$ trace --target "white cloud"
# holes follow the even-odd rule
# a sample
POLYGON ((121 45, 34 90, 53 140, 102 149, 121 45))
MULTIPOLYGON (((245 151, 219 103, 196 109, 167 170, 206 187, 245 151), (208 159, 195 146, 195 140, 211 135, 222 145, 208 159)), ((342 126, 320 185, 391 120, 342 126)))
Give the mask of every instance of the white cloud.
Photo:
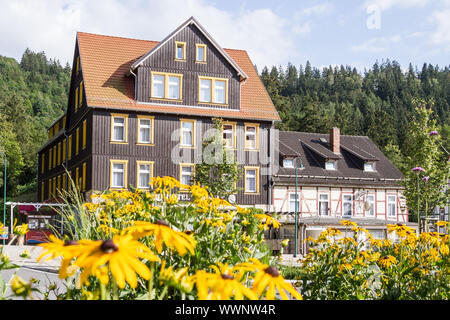
POLYGON ((328 15, 334 12, 334 6, 330 3, 329 2, 325 2, 314 6, 303 9, 300 11, 296 12, 296 16, 297 18, 306 16, 317 15, 328 15))
POLYGON ((188 18, 194 15, 222 47, 247 50, 253 62, 259 66, 283 64, 288 61, 294 51, 294 43, 286 30, 290 24, 270 9, 244 10, 234 13, 218 9, 205 0, 167 0, 163 1, 155 0, 144 1, 132 0, 125 2, 118 0, 14 0, 0 0, 0 39, 0 54, 20 59, 21 55, 27 47, 34 51, 45 51, 49 58, 58 58, 63 63, 67 62, 72 63, 76 32, 79 31, 157 41, 161 40, 188 18))
POLYGON ((313 20, 319 17, 327 16, 334 12, 334 7, 330 2, 326 2, 311 7, 305 8, 294 13, 293 25, 291 30, 294 34, 301 35, 305 35, 311 33, 314 25, 313 20))
POLYGON ((445 10, 437 11, 433 12, 431 16, 427 20, 431 23, 436 24, 436 28, 430 35, 430 43, 440 45, 446 45, 444 44, 450 45, 450 8, 445 10))
POLYGON ((406 8, 415 7, 422 7, 426 5, 431 1, 429 0, 366 0, 365 4, 364 5, 365 8, 372 7, 376 7, 380 9, 381 10, 386 10, 390 9, 394 7, 406 8))
POLYGON ((355 52, 359 52, 378 53, 385 52, 389 51, 391 45, 397 43, 401 42, 401 38, 398 34, 390 37, 376 37, 368 40, 358 45, 351 46, 351 50, 355 52))

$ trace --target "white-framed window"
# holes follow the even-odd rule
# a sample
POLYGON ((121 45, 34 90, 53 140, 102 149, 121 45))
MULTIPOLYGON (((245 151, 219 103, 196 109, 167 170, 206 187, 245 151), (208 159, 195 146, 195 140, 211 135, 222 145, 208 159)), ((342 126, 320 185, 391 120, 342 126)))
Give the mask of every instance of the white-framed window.
POLYGON ((149 184, 150 184, 153 172, 153 162, 145 161, 137 161, 137 187, 140 189, 149 189, 149 184))
POLYGON ((343 210, 343 216, 346 217, 351 217, 353 214, 353 195, 344 195, 342 196, 343 210))
POLYGON ((395 217, 396 215, 396 196, 394 195, 388 195, 387 198, 387 209, 388 217, 395 217))
POLYGON ((126 115, 112 114, 111 115, 111 141, 114 142, 120 142, 124 143, 127 142, 127 126, 128 118, 126 115))
POLYGON ((259 191, 259 168, 253 167, 245 167, 245 193, 258 193, 259 191))
POLYGON ((235 132, 236 124, 234 123, 223 123, 223 138, 225 145, 226 148, 236 148, 235 141, 235 132))
POLYGON ((178 76, 168 76, 168 94, 167 98, 170 99, 174 99, 179 100, 180 98, 180 79, 182 79, 178 76))
POLYGON ((375 215, 375 196, 373 195, 367 195, 366 198, 365 205, 364 203, 365 209, 365 215, 368 217, 374 217, 375 215))
POLYGON ((143 144, 149 144, 153 143, 153 122, 154 118, 152 117, 142 116, 138 116, 138 143, 143 144))
POLYGON ((336 170, 336 161, 326 161, 325 164, 325 169, 328 170, 336 170))
POLYGON ((127 184, 127 161, 125 160, 110 160, 111 171, 110 172, 111 178, 110 183, 110 187, 113 188, 125 188, 127 184))
POLYGON ((319 194, 319 215, 324 216, 328 215, 329 213, 329 195, 327 194, 319 194))
POLYGON ((180 100, 182 99, 182 81, 183 75, 181 74, 166 73, 158 72, 151 72, 151 98, 161 99, 180 100))
POLYGON ((225 104, 226 102, 226 81, 222 80, 214 80, 214 97, 213 101, 214 103, 225 104))
POLYGON ((283 160, 283 167, 286 168, 294 168, 294 159, 290 158, 286 158, 284 159, 283 160))
POLYGON ((297 212, 301 211, 300 210, 300 201, 299 203, 300 195, 297 193, 289 193, 289 212, 295 212, 296 208, 295 207, 297 203, 297 212))
POLYGON ((202 44, 196 44, 196 62, 206 62, 206 45, 202 44))
POLYGON ((198 93, 200 103, 207 103, 228 104, 228 79, 205 77, 201 76, 199 79, 199 95, 198 93))
POLYGON ((211 86, 212 80, 210 79, 200 79, 200 90, 199 101, 202 102, 211 102, 211 86))
POLYGON ((176 41, 175 44, 175 59, 178 60, 185 60, 186 58, 186 43, 184 42, 180 42, 176 41))
POLYGON ((165 87, 165 76, 161 74, 153 74, 152 77, 152 91, 151 96, 154 98, 164 98, 165 94, 164 95, 165 87))
POLYGON ((181 129, 180 138, 180 145, 183 147, 193 147, 195 144, 195 120, 180 119, 180 131, 181 129))
POLYGON ((364 171, 369 172, 374 172, 375 170, 375 162, 365 162, 364 165, 364 171))
POLYGON ((245 149, 252 150, 257 150, 259 147, 259 136, 258 138, 259 132, 259 125, 255 124, 245 124, 245 149))
POLYGON ((180 164, 180 180, 181 184, 188 185, 192 185, 193 181, 194 165, 192 164, 180 164))

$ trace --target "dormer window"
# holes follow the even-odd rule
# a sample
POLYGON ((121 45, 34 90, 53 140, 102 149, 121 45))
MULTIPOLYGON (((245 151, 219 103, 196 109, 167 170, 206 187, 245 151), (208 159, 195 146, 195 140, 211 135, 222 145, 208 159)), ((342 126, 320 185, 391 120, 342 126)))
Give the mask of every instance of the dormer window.
POLYGON ((326 161, 325 164, 325 169, 328 170, 336 170, 336 161, 326 161))
POLYGON ((294 159, 290 158, 286 158, 284 159, 283 160, 283 167, 286 168, 294 168, 294 159))
POLYGON ((177 42, 176 40, 175 45, 175 59, 178 60, 186 60, 186 43, 184 42, 177 42))
POLYGON ((375 162, 365 162, 364 165, 364 171, 367 172, 374 172, 375 170, 375 162))

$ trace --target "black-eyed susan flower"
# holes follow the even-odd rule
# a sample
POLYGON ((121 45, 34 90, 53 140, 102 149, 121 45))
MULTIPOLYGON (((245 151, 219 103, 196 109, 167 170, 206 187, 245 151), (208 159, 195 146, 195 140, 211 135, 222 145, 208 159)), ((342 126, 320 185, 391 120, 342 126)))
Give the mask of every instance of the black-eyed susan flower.
POLYGON ((278 221, 271 216, 263 213, 264 214, 257 214, 253 215, 260 221, 260 226, 265 229, 267 229, 268 226, 272 226, 274 228, 278 229, 281 225, 278 221))
POLYGON ((154 241, 155 247, 158 253, 161 253, 163 248, 163 242, 168 247, 175 248, 180 255, 184 255, 188 251, 192 254, 194 254, 194 248, 196 245, 196 241, 191 235, 187 235, 186 233, 174 230, 169 226, 167 222, 160 220, 158 220, 153 223, 142 221, 135 221, 133 226, 127 228, 123 231, 132 235, 133 237, 138 239, 145 236, 154 235, 155 239, 154 241))
POLYGON ((408 234, 415 233, 415 230, 412 228, 407 226, 400 223, 396 224, 388 224, 387 227, 389 233, 394 232, 399 236, 397 237, 403 238, 407 236, 408 234))
POLYGON ((390 268, 392 264, 397 264, 397 260, 394 256, 390 255, 385 255, 387 256, 384 256, 378 260, 378 263, 382 266, 386 268, 390 268))
POLYGON ((238 272, 226 264, 218 263, 218 266, 212 265, 211 267, 214 271, 214 273, 210 273, 202 270, 198 270, 195 275, 196 286, 198 294, 198 298, 201 300, 230 300, 228 299, 242 300, 245 298, 252 300, 256 300, 257 296, 255 292, 245 286, 241 281, 243 278, 243 272, 238 272))
POLYGON ((347 220, 343 220, 339 221, 340 224, 347 227, 357 227, 357 224, 355 222, 345 219, 347 220))
POLYGON ((295 299, 299 300, 303 299, 300 293, 296 291, 294 287, 290 283, 286 281, 275 267, 264 264, 252 257, 248 262, 242 263, 234 267, 239 270, 246 271, 255 272, 252 289, 259 297, 265 292, 266 299, 270 300, 274 300, 276 291, 278 291, 283 300, 289 300, 287 293, 290 293, 295 299))
MULTIPOLYGON (((83 280, 87 279, 87 276, 91 274, 95 276, 99 274, 97 272, 100 267, 107 265, 119 288, 124 288, 126 282, 134 289, 137 285, 137 274, 146 280, 150 280, 151 273, 147 266, 138 259, 145 259, 149 261, 161 261, 153 253, 150 249, 135 239, 130 235, 125 235, 115 236, 111 239, 102 241, 94 241, 91 246, 86 247, 86 252, 77 256, 74 264, 83 269, 82 276, 83 280)), ((106 284, 109 277, 100 277, 100 280, 106 284)))

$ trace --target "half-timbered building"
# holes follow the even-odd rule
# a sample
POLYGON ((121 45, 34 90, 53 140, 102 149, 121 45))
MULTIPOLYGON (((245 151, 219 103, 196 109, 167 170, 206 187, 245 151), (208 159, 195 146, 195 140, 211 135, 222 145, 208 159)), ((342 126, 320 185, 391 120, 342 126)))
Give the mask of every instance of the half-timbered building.
POLYGON ((201 161, 201 149, 203 136, 213 124, 213 118, 223 118, 223 133, 227 148, 234 151, 244 174, 236 186, 241 189, 236 196, 236 203, 266 207, 269 203, 269 172, 273 157, 273 126, 280 118, 246 51, 233 49, 223 49, 199 23, 195 18, 191 17, 160 42, 77 32, 67 112, 48 129, 49 139, 39 150, 38 197, 40 201, 48 201, 57 195, 59 189, 67 189, 69 182, 67 172, 81 191, 87 193, 96 190, 119 189, 131 186, 141 189, 148 189, 151 176, 172 176, 184 183, 191 183, 195 164, 201 161))
MULTIPOLYGON (((393 236, 387 233, 387 225, 399 223, 411 225, 417 228, 417 224, 409 222, 406 201, 403 195, 404 188, 399 182, 404 178, 402 174, 367 136, 340 135, 340 128, 332 128, 329 134, 279 131, 279 159, 280 167, 272 177, 271 211, 278 213, 283 226, 280 230, 272 230, 266 235, 274 249, 280 249, 280 244, 283 239, 290 239, 286 253, 293 253, 295 249, 295 217, 297 213, 297 253, 306 253, 309 244, 303 240, 309 237, 316 238, 324 230, 329 227, 345 229, 339 222, 348 218, 368 230, 375 238, 382 239, 393 236)), ((347 236, 353 233, 348 229, 347 236)))

